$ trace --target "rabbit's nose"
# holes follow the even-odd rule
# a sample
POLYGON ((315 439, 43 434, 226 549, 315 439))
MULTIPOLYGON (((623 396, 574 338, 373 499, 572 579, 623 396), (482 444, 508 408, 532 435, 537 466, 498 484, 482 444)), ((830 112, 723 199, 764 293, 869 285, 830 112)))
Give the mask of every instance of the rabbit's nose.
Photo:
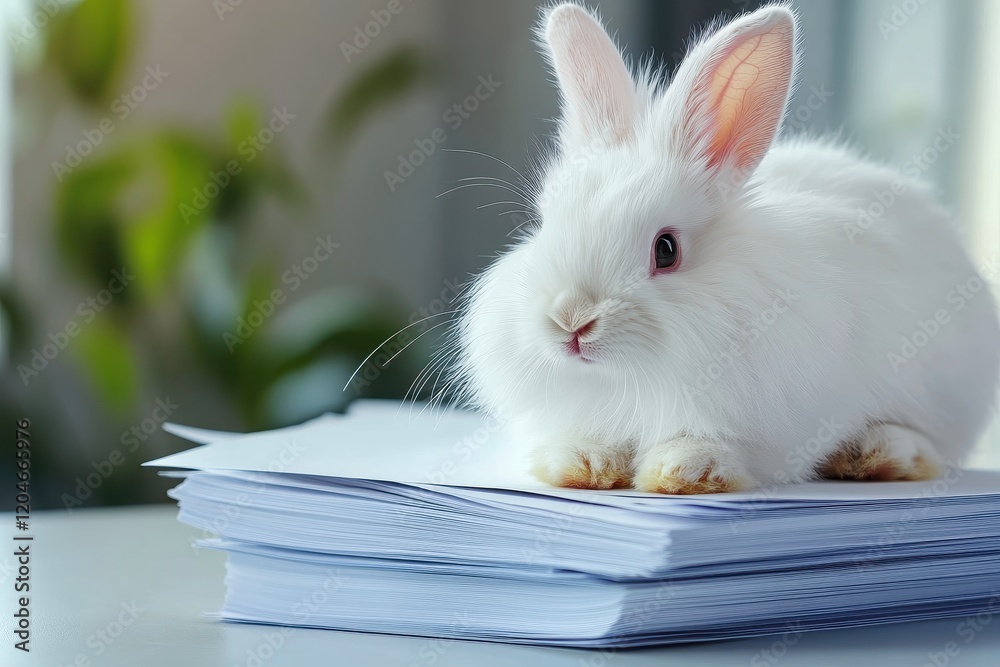
POLYGON ((578 325, 575 319, 570 319, 557 315, 550 315, 551 319, 562 329, 567 332, 573 334, 575 339, 584 336, 593 329, 597 321, 596 316, 578 325))
POLYGON ((585 336, 590 330, 592 330, 597 321, 597 318, 593 318, 587 322, 582 325, 578 327, 572 332, 577 338, 585 336))
POLYGON ((592 301, 585 296, 578 293, 565 292, 557 297, 547 313, 548 317, 563 331, 574 335, 574 339, 581 337, 594 329, 599 315, 592 301))

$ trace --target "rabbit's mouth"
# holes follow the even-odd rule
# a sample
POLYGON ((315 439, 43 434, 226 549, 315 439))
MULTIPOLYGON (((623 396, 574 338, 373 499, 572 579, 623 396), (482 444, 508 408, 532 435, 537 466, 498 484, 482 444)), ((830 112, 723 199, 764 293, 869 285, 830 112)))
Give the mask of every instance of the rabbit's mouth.
POLYGON ((594 363, 593 355, 594 351, 592 345, 586 342, 581 343, 578 335, 574 334, 570 340, 564 343, 564 348, 571 357, 576 358, 586 363, 594 363))

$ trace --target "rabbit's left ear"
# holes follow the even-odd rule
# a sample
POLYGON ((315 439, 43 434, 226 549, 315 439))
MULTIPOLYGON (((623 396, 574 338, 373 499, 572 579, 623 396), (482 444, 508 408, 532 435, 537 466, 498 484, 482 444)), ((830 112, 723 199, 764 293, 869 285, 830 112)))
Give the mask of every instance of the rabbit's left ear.
POLYGON ((548 52, 562 95, 562 123, 561 140, 565 148, 597 141, 607 144, 619 143, 631 136, 637 104, 634 84, 618 50, 601 25, 581 6, 569 2, 554 7, 543 20, 541 39, 548 52))
POLYGON ((737 186, 747 179, 764 156, 778 132, 791 91, 797 57, 795 41, 795 16, 786 6, 779 5, 766 7, 739 18, 695 46, 682 64, 664 100, 669 114, 678 114, 668 119, 672 130, 671 141, 675 150, 701 162, 714 173, 725 172, 728 181, 737 186))

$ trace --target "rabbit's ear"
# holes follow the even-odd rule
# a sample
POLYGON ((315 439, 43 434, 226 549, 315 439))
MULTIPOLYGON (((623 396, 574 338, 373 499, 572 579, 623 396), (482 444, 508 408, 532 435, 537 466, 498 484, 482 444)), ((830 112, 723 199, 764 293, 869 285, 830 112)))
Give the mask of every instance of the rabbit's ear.
POLYGON ((741 186, 760 162, 777 134, 791 91, 796 62, 795 15, 785 6, 770 6, 739 18, 695 46, 682 64, 665 98, 671 133, 670 141, 674 149, 704 163, 713 172, 725 171, 731 186, 741 186))
POLYGON ((578 4, 564 3, 552 8, 544 18, 539 32, 542 43, 546 49, 561 91, 563 116, 561 139, 564 145, 579 145, 597 141, 609 144, 619 143, 631 136, 636 110, 635 86, 618 50, 599 22, 578 4))

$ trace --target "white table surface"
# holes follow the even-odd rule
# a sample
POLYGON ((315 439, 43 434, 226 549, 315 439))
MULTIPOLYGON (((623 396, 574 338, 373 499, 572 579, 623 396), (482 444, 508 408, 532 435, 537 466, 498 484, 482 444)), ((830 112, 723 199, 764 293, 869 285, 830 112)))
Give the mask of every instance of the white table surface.
MULTIPOLYGON (((968 633, 958 634, 962 619, 807 633, 791 645, 780 644, 780 637, 614 652, 560 649, 297 629, 273 651, 265 639, 274 627, 222 623, 202 615, 220 608, 224 592, 224 554, 191 548, 198 531, 175 521, 176 508, 165 506, 35 513, 31 520, 32 639, 30 655, 13 649, 12 614, 15 604, 13 547, 0 550, 0 590, 3 596, 1 665, 167 666, 195 667, 205 665, 268 667, 319 665, 424 667, 518 665, 593 667, 732 665, 767 666, 1000 667, 1000 614, 982 619, 981 629, 967 643, 968 633), (107 643, 99 637, 101 632, 119 635, 107 643)), ((13 515, 1 514, 7 544, 12 545, 13 515)))

